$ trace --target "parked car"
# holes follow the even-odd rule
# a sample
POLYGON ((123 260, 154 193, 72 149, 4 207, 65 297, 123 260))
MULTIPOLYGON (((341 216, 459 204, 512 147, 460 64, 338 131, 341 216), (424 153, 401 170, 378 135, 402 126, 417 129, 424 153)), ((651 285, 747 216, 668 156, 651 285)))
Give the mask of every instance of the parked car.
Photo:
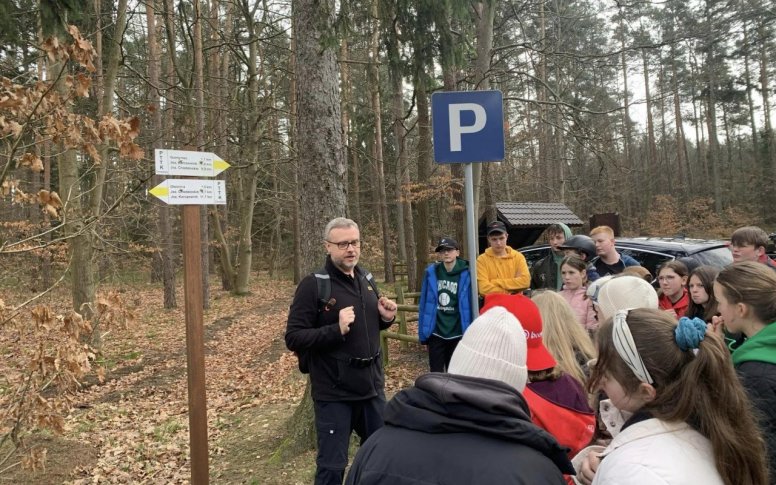
MULTIPOLYGON (((627 238, 616 238, 615 246, 620 253, 629 255, 638 261, 656 277, 656 270, 663 262, 684 257, 689 257, 697 260, 699 264, 723 267, 732 263, 732 257, 728 247, 729 242, 721 240, 710 240, 683 238, 655 237, 645 237, 627 238)), ((519 251, 526 257, 529 267, 548 254, 550 249, 548 243, 520 248, 519 251)))

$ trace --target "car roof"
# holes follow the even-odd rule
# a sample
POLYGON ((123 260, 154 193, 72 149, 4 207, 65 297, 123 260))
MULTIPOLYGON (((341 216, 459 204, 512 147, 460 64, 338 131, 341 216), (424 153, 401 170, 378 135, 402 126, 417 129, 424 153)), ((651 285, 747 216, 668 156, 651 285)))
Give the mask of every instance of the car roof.
MULTIPOLYGON (((728 247, 730 242, 723 240, 671 237, 619 237, 615 239, 617 248, 629 248, 663 253, 680 256, 694 254, 703 251, 711 249, 728 247)), ((549 246, 545 243, 520 248, 520 250, 528 250, 536 248, 544 248, 549 246)))
POLYGON ((624 237, 615 239, 617 247, 624 247, 676 254, 692 254, 703 251, 716 248, 724 248, 728 247, 728 241, 703 239, 671 237, 641 237, 627 238, 624 237))

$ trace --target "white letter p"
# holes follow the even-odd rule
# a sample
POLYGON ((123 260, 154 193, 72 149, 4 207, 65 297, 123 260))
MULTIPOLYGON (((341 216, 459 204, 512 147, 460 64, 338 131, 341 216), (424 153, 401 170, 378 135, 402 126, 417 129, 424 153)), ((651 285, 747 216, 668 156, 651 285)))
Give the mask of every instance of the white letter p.
POLYGON ((475 133, 480 131, 485 127, 487 119, 486 111, 481 105, 473 103, 462 103, 458 104, 452 104, 448 105, 449 113, 450 151, 455 152, 459 152, 462 150, 461 145, 461 135, 467 133, 475 133), (461 111, 470 111, 474 112, 475 120, 473 125, 461 126, 461 111))

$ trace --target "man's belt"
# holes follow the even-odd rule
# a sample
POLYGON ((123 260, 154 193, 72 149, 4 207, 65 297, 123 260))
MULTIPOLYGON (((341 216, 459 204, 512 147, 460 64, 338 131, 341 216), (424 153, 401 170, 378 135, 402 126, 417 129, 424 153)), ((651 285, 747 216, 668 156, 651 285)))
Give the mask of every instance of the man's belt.
POLYGON ((355 368, 364 368, 368 367, 375 361, 379 358, 380 354, 379 352, 371 357, 366 358, 350 357, 348 360, 348 365, 355 368))

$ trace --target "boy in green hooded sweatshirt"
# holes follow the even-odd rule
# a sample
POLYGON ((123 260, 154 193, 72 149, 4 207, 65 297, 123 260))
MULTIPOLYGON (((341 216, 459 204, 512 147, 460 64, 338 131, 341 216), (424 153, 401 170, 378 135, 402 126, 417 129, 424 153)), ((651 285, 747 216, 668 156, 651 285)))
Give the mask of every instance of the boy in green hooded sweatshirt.
POLYGON ((558 291, 562 288, 562 279, 560 275, 560 262, 565 258, 565 252, 560 248, 572 234, 568 226, 562 223, 557 223, 549 226, 545 231, 550 247, 550 253, 546 256, 535 263, 531 269, 531 290, 546 289, 558 291))
POLYGON ((767 266, 757 262, 748 261, 730 265, 721 271, 714 282, 714 294, 718 302, 719 317, 713 317, 711 329, 721 334, 723 328, 731 332, 742 332, 748 339, 732 352, 733 364, 760 418, 760 426, 767 444, 770 475, 772 479, 776 476, 776 273, 767 266))
POLYGON ((457 241, 450 237, 441 237, 435 249, 438 260, 427 267, 422 284, 419 305, 418 330, 420 343, 428 346, 430 372, 442 372, 446 370, 455 349, 472 320, 471 301, 471 279, 468 262, 460 258, 460 251, 457 241))

